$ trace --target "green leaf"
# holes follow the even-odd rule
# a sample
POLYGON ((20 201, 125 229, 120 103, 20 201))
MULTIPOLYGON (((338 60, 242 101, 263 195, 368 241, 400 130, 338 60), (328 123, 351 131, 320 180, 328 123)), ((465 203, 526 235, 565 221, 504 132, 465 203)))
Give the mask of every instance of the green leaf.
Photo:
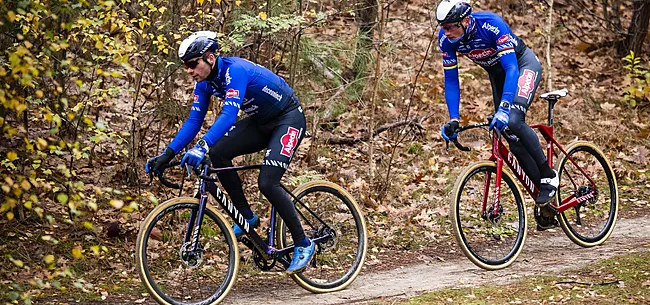
POLYGON ((57 196, 57 200, 62 204, 67 204, 68 200, 69 199, 67 194, 61 193, 60 192, 57 196))
POLYGON ((19 299, 20 296, 18 292, 12 291, 8 293, 7 296, 11 301, 15 301, 19 299))

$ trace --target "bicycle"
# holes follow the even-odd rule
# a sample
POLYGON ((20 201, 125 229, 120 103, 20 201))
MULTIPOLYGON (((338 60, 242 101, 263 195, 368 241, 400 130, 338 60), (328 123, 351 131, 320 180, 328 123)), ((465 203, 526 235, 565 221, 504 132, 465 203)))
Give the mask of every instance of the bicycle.
MULTIPOLYGON (((234 284, 240 261, 238 241, 225 217, 216 208, 208 203, 208 194, 214 198, 232 220, 242 228, 245 234, 239 240, 250 250, 256 267, 263 271, 270 271, 274 268, 282 270, 289 266, 294 247, 287 227, 272 206, 266 240, 255 232, 216 183, 218 179, 210 177, 213 173, 259 169, 261 165, 220 168, 209 168, 205 160, 199 170, 198 190, 195 197, 180 197, 168 200, 154 208, 141 224, 136 243, 136 268, 142 282, 156 302, 167 305, 196 304, 217 304, 223 300, 234 284), (189 279, 197 283, 191 288, 185 282, 189 279), (182 277, 185 281, 179 284, 175 281, 182 277)), ((307 236, 315 242, 317 250, 308 268, 301 273, 290 275, 295 282, 312 293, 323 293, 341 290, 354 281, 363 266, 367 250, 367 231, 364 218, 358 205, 350 194, 336 184, 326 181, 311 181, 299 186, 292 192, 282 185, 293 200, 307 236)), ((180 190, 181 185, 169 182, 161 172, 157 177, 164 186, 180 190)), ((167 165, 164 169, 180 164, 176 161, 167 165)))
MULTIPOLYGON (((464 169, 455 182, 450 204, 450 213, 455 237, 463 252, 474 264, 484 269, 493 270, 505 268, 514 262, 520 253, 526 238, 527 214, 520 186, 513 181, 515 176, 534 200, 538 194, 538 186, 526 174, 514 156, 502 142, 501 137, 507 137, 512 141, 517 141, 516 136, 509 134, 507 129, 502 133, 496 130, 492 134, 492 151, 489 159, 471 164, 464 169), (502 168, 504 163, 509 167, 512 173, 502 168)), ((540 97, 548 102, 548 125, 535 124, 530 127, 538 130, 547 143, 547 157, 549 164, 553 169, 553 157, 561 153, 561 157, 555 168, 560 178, 560 184, 552 202, 545 208, 551 217, 557 217, 562 230, 575 243, 583 247, 592 247, 603 243, 611 234, 615 225, 618 208, 618 197, 617 182, 610 164, 603 152, 592 143, 579 141, 569 144, 565 150, 553 137, 553 106, 569 92, 565 89, 542 94, 540 97)), ((489 125, 489 121, 460 127, 457 133, 489 125)), ((455 137, 452 141, 457 148, 463 151, 470 151, 469 147, 462 146, 455 137)), ((535 207, 535 217, 538 217, 539 208, 535 207)))

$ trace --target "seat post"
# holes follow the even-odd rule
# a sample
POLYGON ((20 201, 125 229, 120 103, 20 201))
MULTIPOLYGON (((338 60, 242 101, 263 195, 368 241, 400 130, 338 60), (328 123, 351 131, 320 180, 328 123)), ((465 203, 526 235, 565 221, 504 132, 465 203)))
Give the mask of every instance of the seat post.
POLYGON ((553 108, 555 104, 558 100, 558 98, 554 96, 549 96, 547 100, 548 102, 548 126, 552 126, 553 122, 553 108))

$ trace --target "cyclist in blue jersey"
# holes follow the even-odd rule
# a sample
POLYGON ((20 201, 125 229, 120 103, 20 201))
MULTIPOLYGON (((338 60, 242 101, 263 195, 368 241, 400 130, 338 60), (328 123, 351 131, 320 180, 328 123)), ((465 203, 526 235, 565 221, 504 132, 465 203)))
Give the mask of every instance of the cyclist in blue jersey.
MULTIPOLYGON (((449 113, 450 119, 441 129, 442 136, 446 141, 455 138, 459 123, 460 85, 459 87, 457 53, 464 55, 487 71, 491 85, 494 104, 496 112, 489 127, 503 131, 506 127, 519 138, 519 142, 510 141, 511 150, 525 171, 539 188, 539 195, 535 200, 538 207, 543 208, 553 199, 559 183, 557 172, 549 166, 536 133, 525 123, 525 117, 541 79, 542 67, 536 55, 511 30, 501 17, 491 12, 472 12, 471 4, 462 0, 443 0, 437 8, 436 15, 437 21, 441 26, 438 39, 441 52, 444 71, 445 97, 449 113)), ((538 228, 544 229, 556 224, 554 217, 538 218, 538 228)))
MULTIPOLYGON (((145 166, 146 171, 156 173, 187 145, 191 142, 201 128, 209 106, 211 97, 216 96, 223 99, 223 107, 221 113, 203 137, 182 158, 181 165, 198 166, 207 153, 214 167, 233 167, 232 161, 234 157, 267 149, 258 178, 259 190, 274 206, 289 228, 296 246, 291 263, 287 270, 292 273, 302 272, 315 253, 315 245, 305 234, 292 201, 280 185, 280 181, 306 132, 306 121, 300 104, 291 87, 281 78, 261 65, 236 57, 222 57, 217 54, 218 44, 215 32, 201 31, 192 34, 181 43, 178 54, 188 73, 195 80, 194 99, 189 116, 174 138, 161 155, 151 158, 145 166), (237 117, 241 109, 248 117, 237 121, 237 117)), ((239 211, 253 228, 259 226, 259 218, 251 209, 244 195, 240 178, 236 172, 218 173, 219 179, 239 211)), ((238 238, 243 235, 242 229, 237 224, 232 229, 238 238)))

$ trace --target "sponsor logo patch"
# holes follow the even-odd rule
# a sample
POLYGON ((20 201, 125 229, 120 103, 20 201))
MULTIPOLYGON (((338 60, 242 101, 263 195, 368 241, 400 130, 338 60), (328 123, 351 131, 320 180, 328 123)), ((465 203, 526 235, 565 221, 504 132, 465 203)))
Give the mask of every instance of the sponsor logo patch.
POLYGON ((519 78, 518 83, 518 96, 523 97, 529 99, 532 91, 533 91, 536 75, 533 71, 528 69, 524 69, 524 70, 519 78))
POLYGON ((287 157, 291 157, 292 153, 296 146, 298 141, 298 137, 299 131, 298 129, 292 127, 288 127, 288 130, 286 134, 282 136, 280 140, 282 145, 282 148, 280 154, 287 157))
POLYGON ((239 90, 231 89, 229 89, 226 93, 226 98, 239 98, 239 90))
POLYGON ((498 27, 492 25, 488 23, 484 23, 482 27, 482 28, 490 31, 497 35, 500 33, 500 29, 499 31, 498 27))
POLYGON ((508 36, 507 34, 502 36, 497 40, 497 44, 503 44, 509 41, 509 34, 508 36))
POLYGON ((265 93, 271 96, 276 99, 276 100, 281 101, 282 97, 282 95, 272 90, 266 86, 261 90, 265 93))
POLYGON ((442 57, 447 57, 450 55, 446 52, 443 52, 441 53, 442 57))
POLYGON ((194 102, 195 104, 198 100, 199 96, 198 95, 194 95, 194 102))
POLYGON ((480 60, 485 59, 491 56, 496 53, 495 49, 490 48, 488 49, 479 49, 470 51, 467 55, 470 59, 475 60, 480 60))
POLYGON ((229 67, 226 71, 225 78, 225 85, 229 85, 232 79, 229 73, 230 68, 229 67))

